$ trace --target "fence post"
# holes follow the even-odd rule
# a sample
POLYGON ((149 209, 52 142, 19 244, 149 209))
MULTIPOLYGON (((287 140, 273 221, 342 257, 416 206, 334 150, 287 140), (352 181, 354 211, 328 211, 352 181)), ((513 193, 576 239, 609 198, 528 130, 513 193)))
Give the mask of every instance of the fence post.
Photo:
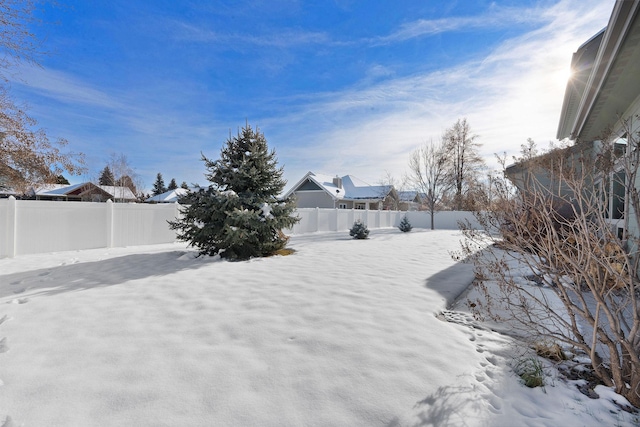
POLYGON ((15 257, 16 253, 17 245, 17 202, 14 196, 10 196, 8 199, 7 233, 7 256, 11 258, 15 257))
POLYGON ((106 203, 107 214, 106 217, 107 248, 114 248, 114 205, 110 198, 106 203))

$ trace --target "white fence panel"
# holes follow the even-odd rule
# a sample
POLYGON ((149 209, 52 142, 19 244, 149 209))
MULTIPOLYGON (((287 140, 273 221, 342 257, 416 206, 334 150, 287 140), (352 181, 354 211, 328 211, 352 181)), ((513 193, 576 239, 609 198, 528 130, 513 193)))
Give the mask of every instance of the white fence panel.
MULTIPOLYGON (((306 208, 297 210, 296 213, 302 220, 291 229, 285 231, 290 234, 301 234, 313 232, 342 231, 347 231, 352 227, 354 222, 359 219, 371 229, 380 228, 397 227, 405 214, 414 228, 431 228, 430 213, 422 211, 411 211, 359 210, 306 208)), ((474 226, 478 226, 471 212, 453 211, 444 211, 435 213, 435 229, 458 229, 458 221, 469 219, 474 226)))
POLYGON ((169 228, 167 221, 175 220, 179 212, 178 204, 162 204, 154 205, 132 204, 113 204, 113 241, 112 246, 119 247, 166 243, 175 241, 177 233, 169 228))
POLYGON ((177 204, 165 205, 118 204, 106 203, 17 200, 11 197, 7 199, 0 199, 0 257, 12 257, 16 255, 124 246, 169 243, 176 241, 176 233, 168 228, 167 220, 174 220, 179 213, 177 204))
POLYGON ((15 253, 15 235, 14 231, 15 217, 15 199, 0 199, 0 258, 5 257, 9 254, 15 253))
POLYGON ((104 209, 105 205, 94 203, 87 203, 80 208, 71 202, 31 201, 16 201, 16 254, 26 254, 98 248, 107 246, 107 231, 105 227, 107 211, 104 209))
MULTIPOLYGON (((26 254, 110 247, 119 247, 176 242, 176 232, 170 229, 167 222, 179 216, 179 204, 160 204, 156 205, 77 202, 62 202, 22 200, 0 199, 0 258, 26 254)), ((301 234, 313 232, 348 231, 356 220, 361 220, 371 229, 397 227, 405 214, 414 228, 430 228, 430 216, 428 212, 416 212, 313 208, 309 209, 299 209, 295 212, 302 220, 291 229, 284 231, 288 234, 301 234)), ((442 211, 435 214, 435 229, 458 229, 458 221, 468 219, 477 226, 472 214, 468 212, 442 211)))

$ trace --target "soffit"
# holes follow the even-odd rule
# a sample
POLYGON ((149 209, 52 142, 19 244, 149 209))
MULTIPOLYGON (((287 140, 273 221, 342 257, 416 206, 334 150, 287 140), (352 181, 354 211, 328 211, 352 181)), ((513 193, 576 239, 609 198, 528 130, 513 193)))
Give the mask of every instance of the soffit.
POLYGON ((597 96, 589 114, 580 132, 577 136, 580 140, 588 141, 602 138, 604 131, 615 124, 621 117, 640 93, 640 27, 636 20, 624 41, 618 54, 615 59, 602 87, 597 96))

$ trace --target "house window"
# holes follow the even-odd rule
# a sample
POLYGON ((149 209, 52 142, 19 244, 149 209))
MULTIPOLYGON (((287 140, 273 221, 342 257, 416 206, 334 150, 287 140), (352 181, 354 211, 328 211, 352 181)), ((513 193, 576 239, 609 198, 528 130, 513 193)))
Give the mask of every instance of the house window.
POLYGON ((612 185, 611 209, 611 213, 612 219, 619 219, 623 218, 625 206, 625 171, 620 171, 613 174, 612 185))
POLYGON ((339 209, 347 209, 347 207, 346 203, 340 203, 339 205, 339 209))
POLYGON ((611 174, 600 181, 599 185, 599 189, 604 210, 605 218, 614 220, 618 220, 624 218, 625 201, 626 175, 624 171, 619 171, 611 174))
POLYGON ((356 203, 355 205, 355 209, 361 210, 365 210, 365 204, 363 203, 356 203))

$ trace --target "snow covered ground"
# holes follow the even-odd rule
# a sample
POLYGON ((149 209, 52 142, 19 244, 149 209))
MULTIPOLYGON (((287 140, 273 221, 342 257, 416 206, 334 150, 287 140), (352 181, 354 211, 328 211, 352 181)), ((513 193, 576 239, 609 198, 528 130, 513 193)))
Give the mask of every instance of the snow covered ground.
POLYGON ((459 232, 416 230, 406 234, 390 229, 372 231, 368 240, 352 240, 346 232, 293 236, 290 245, 296 254, 232 263, 214 258, 195 258, 195 252, 180 244, 33 255, 0 261, 0 426, 518 426, 637 426, 639 416, 621 411, 611 401, 613 395, 601 387, 601 399, 590 399, 547 369, 549 386, 534 389, 524 388, 508 366, 524 353, 509 338, 474 326, 469 313, 443 310, 472 280, 471 266, 453 263, 448 251, 458 249, 459 232))

